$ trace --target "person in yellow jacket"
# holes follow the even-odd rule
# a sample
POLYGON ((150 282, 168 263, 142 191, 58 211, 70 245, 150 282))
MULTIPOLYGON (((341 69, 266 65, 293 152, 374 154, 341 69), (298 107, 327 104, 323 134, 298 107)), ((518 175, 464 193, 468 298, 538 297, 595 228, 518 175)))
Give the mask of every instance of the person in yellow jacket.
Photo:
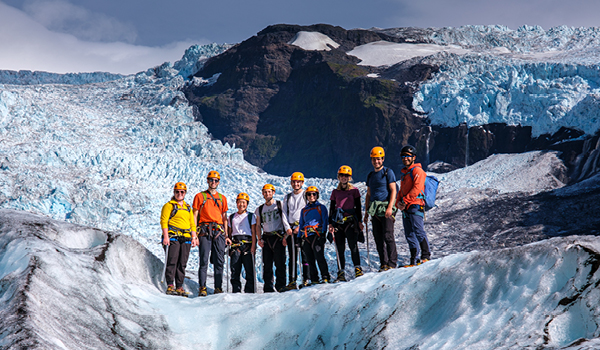
POLYGON ((187 190, 185 183, 179 182, 174 185, 174 193, 172 199, 164 205, 161 211, 160 223, 162 231, 162 243, 166 253, 166 259, 165 279, 167 283, 167 288, 166 293, 170 295, 176 295, 188 297, 188 293, 184 290, 183 285, 186 267, 191 248, 198 245, 197 230, 191 206, 184 201, 187 190))

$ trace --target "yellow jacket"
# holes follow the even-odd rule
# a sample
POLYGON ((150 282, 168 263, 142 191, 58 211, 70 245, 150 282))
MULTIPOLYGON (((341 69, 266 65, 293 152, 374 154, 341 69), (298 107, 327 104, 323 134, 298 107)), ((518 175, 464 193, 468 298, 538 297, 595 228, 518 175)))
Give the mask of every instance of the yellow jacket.
MULTIPOLYGON (((184 201, 182 206, 179 206, 178 201, 172 200, 165 204, 162 208, 160 221, 161 229, 172 227, 175 227, 182 230, 188 230, 196 232, 196 226, 193 215, 192 208, 184 201), (172 213, 175 208, 178 208, 175 214, 171 219, 170 217, 172 213)), ((187 233, 183 235, 191 238, 191 233, 187 233)))

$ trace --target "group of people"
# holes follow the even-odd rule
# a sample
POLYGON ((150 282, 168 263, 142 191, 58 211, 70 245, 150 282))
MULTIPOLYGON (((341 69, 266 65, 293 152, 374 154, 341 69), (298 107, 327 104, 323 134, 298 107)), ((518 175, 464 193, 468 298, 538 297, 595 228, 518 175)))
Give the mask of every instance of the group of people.
POLYGON ((410 266, 415 266, 430 259, 429 243, 424 228, 424 207, 423 194, 426 175, 420 164, 415 163, 416 149, 411 145, 401 148, 402 163, 400 189, 396 189, 396 177, 392 169, 383 166, 385 155, 383 147, 373 147, 370 156, 374 170, 368 174, 364 215, 359 190, 352 185, 352 169, 345 165, 340 167, 337 173, 339 184, 331 193, 329 209, 319 202, 319 189, 313 185, 303 189, 304 175, 297 171, 290 176, 291 191, 285 195, 283 201, 273 199, 277 188, 271 184, 263 185, 262 192, 264 202, 252 213, 247 211, 250 198, 246 192, 239 193, 236 199, 237 212, 227 216, 228 209, 227 198, 217 191, 221 175, 216 171, 210 171, 207 176, 208 189, 195 195, 192 206, 184 201, 188 187, 182 182, 175 183, 173 198, 162 207, 161 215, 162 243, 166 253, 164 277, 167 284, 166 294, 189 296, 183 287, 187 262, 192 247, 199 246, 198 296, 207 296, 206 280, 209 261, 214 266, 214 294, 222 293, 225 253, 229 254, 231 266, 231 281, 233 293, 242 292, 241 273, 245 269, 245 293, 256 293, 255 256, 258 246, 262 248, 264 292, 283 292, 321 283, 346 281, 345 268, 345 250, 347 241, 356 277, 364 275, 357 242, 365 242, 364 228, 371 216, 373 235, 380 261, 380 271, 385 271, 398 266, 394 227, 397 210, 401 211, 405 234, 410 250, 410 266), (333 281, 325 256, 325 241, 335 244, 337 259, 337 277, 333 281), (302 283, 297 285, 298 273, 302 273, 302 283), (288 280, 286 285, 286 247, 288 280))

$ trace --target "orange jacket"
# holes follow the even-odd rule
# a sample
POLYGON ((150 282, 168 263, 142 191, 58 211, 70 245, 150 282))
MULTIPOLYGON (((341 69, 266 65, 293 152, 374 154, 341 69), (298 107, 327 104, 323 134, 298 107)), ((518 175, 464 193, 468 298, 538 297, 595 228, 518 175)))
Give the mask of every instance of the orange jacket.
POLYGON ((401 169, 401 173, 404 175, 401 182, 400 191, 396 204, 399 205, 402 200, 408 208, 411 204, 424 205, 424 200, 417 197, 424 192, 426 173, 422 168, 420 163, 415 163, 408 168, 401 169), (412 168, 412 176, 408 173, 412 168))
POLYGON ((209 223, 214 222, 220 224, 224 224, 223 219, 223 213, 226 213, 228 210, 227 200, 225 196, 217 193, 212 197, 207 194, 207 199, 205 203, 203 193, 208 191, 204 191, 197 194, 196 195, 193 202, 193 208, 199 211, 198 216, 198 224, 203 223, 209 223), (213 197, 217 202, 217 204, 213 199, 213 197))

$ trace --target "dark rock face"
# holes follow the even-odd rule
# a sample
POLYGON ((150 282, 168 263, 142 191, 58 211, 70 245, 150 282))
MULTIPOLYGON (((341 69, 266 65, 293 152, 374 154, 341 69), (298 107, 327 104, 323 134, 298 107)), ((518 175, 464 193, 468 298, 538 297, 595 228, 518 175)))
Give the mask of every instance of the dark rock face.
POLYGON ((356 46, 380 40, 403 42, 407 37, 389 36, 381 31, 349 30, 324 24, 311 26, 277 25, 268 27, 253 37, 208 61, 197 75, 206 79, 220 73, 215 84, 187 88, 184 92, 195 108, 197 119, 205 124, 215 137, 243 149, 247 160, 271 173, 286 176, 300 170, 307 176, 334 177, 339 166, 346 164, 353 168, 355 181, 364 181, 371 168, 368 154, 371 148, 378 145, 384 146, 386 151, 386 165, 397 171, 402 167, 398 151, 406 144, 413 144, 418 150, 418 161, 425 166, 437 161, 445 165, 435 169, 445 171, 475 163, 495 153, 518 153, 533 150, 558 150, 574 178, 581 180, 598 171, 598 137, 583 139, 581 132, 564 128, 555 134, 532 138, 530 127, 493 124, 467 128, 466 124, 451 128, 428 125, 427 119, 412 109, 413 95, 418 84, 439 70, 436 66, 406 62, 387 68, 358 66, 358 58, 344 54, 356 46), (288 44, 299 31, 319 31, 340 44, 340 48, 327 51, 308 51, 288 44), (378 78, 366 77, 371 73, 378 73, 378 78))

